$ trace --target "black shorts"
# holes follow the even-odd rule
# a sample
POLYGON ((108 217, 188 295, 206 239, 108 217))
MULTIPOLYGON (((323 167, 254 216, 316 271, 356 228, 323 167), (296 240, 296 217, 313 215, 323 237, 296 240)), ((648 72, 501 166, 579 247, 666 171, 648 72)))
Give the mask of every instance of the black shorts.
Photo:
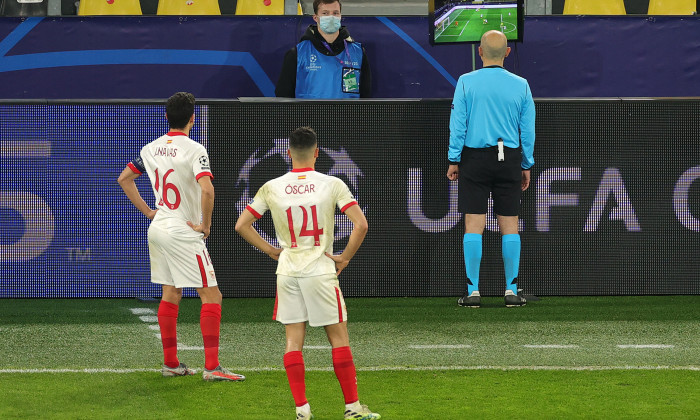
POLYGON ((522 176, 520 148, 504 148, 505 161, 498 161, 498 148, 494 146, 486 148, 463 148, 460 166, 458 192, 459 190, 458 208, 461 213, 478 214, 487 214, 489 193, 493 196, 495 214, 503 216, 518 216, 520 207, 521 182, 522 176))

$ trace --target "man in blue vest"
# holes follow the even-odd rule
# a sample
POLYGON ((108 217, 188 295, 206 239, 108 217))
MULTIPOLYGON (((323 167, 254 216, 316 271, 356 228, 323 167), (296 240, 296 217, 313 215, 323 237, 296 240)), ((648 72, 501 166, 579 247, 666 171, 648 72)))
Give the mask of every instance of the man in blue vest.
POLYGON ((277 97, 316 99, 366 98, 371 96, 371 72, 364 47, 351 38, 346 27, 341 27, 341 2, 337 0, 313 0, 314 13, 313 18, 317 25, 310 25, 298 44, 286 53, 281 73, 275 91, 277 97))

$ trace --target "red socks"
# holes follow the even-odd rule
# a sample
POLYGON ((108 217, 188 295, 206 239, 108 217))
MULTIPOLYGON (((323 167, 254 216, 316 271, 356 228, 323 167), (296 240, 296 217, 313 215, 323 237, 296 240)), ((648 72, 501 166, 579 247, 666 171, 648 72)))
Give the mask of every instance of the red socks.
POLYGON ((179 361, 177 357, 177 336, 176 329, 179 306, 169 302, 161 300, 158 311, 158 321, 160 328, 161 337, 164 355, 164 364, 169 367, 174 368, 179 366, 179 361))
POLYGON ((283 358, 284 364, 288 379, 291 391, 297 407, 303 406, 308 402, 306 398, 305 377, 305 370, 303 357, 301 351, 292 351, 285 354, 283 358))
POLYGON ((203 338, 205 357, 205 369, 212 370, 219 366, 218 354, 219 352, 220 325, 221 319, 221 305, 213 303, 202 304, 200 315, 200 325, 203 338))
POLYGON ((350 347, 345 347, 332 348, 332 355, 334 370, 343 392, 346 404, 350 404, 358 401, 358 397, 356 371, 350 347))

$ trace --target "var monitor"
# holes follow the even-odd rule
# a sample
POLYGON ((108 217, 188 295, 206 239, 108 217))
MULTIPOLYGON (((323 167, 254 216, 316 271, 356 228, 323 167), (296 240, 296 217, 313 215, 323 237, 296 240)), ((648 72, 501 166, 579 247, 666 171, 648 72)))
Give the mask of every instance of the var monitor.
POLYGON ((431 44, 468 43, 478 43, 482 35, 489 30, 496 30, 504 33, 509 41, 521 42, 523 37, 524 7, 524 0, 479 0, 465 1, 429 0, 429 18, 430 40, 431 44))

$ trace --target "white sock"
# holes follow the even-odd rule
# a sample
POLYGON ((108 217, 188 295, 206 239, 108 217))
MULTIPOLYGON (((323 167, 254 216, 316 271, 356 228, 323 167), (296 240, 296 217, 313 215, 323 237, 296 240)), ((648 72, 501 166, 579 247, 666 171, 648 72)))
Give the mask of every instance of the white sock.
POLYGON ((358 401, 348 404, 345 405, 346 410, 351 410, 357 412, 359 412, 361 409, 361 405, 359 401, 358 399, 358 401))
POLYGON ((310 406, 308 402, 302 406, 298 407, 296 407, 296 412, 298 413, 302 413, 307 416, 310 415, 310 406))

